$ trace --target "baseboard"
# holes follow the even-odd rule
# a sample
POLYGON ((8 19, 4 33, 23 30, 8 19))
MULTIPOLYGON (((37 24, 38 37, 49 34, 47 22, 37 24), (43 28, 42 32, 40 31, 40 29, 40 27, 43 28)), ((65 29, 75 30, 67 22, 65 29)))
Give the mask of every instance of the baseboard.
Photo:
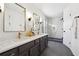
POLYGON ((48 37, 48 41, 54 41, 58 42, 63 43, 63 38, 58 38, 48 37))

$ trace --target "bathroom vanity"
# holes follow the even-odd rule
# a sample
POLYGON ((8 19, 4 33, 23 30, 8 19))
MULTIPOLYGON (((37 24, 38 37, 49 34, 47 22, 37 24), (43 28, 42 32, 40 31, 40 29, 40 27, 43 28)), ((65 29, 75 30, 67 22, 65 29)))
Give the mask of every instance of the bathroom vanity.
POLYGON ((37 56, 41 55, 41 54, 45 49, 48 45, 48 35, 46 34, 38 34, 40 35, 36 35, 31 37, 25 37, 18 39, 14 39, 10 40, 12 39, 2 40, 0 42, 1 42, 0 45, 0 56, 37 56), (2 44, 1 45, 1 43, 2 43, 2 44))

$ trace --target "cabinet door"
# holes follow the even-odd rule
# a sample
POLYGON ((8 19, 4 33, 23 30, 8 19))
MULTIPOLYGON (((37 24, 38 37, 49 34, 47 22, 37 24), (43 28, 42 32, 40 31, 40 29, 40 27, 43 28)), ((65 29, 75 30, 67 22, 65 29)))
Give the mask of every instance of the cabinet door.
POLYGON ((40 55, 39 46, 39 44, 36 45, 30 49, 30 56, 36 56, 40 55))
POLYGON ((19 55, 22 56, 28 56, 30 52, 29 51, 30 48, 34 46, 34 41, 33 41, 31 42, 30 42, 19 47, 19 55))
POLYGON ((15 49, 12 49, 8 51, 1 54, 0 55, 3 56, 18 56, 18 48, 13 48, 15 49))
POLYGON ((40 52, 42 53, 44 51, 45 47, 45 39, 41 38, 40 41, 40 52))
POLYGON ((48 45, 48 36, 44 36, 44 38, 43 38, 45 41, 45 47, 49 46, 48 45))

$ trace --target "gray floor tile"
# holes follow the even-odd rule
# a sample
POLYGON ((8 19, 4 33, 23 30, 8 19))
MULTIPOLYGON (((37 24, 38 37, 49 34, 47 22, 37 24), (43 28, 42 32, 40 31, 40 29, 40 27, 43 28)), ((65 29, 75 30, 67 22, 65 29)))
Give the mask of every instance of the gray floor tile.
POLYGON ((40 55, 43 56, 73 56, 73 55, 70 49, 61 43, 58 42, 48 41, 48 48, 44 49, 46 50, 40 55))

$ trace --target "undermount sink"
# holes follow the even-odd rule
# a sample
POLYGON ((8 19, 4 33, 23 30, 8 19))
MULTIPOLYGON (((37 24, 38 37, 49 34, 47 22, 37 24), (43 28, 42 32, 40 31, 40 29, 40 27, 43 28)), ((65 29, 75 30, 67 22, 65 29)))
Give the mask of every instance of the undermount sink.
POLYGON ((27 40, 32 38, 34 36, 28 37, 30 36, 21 36, 20 38, 16 38, 17 41, 24 40, 26 39, 27 40))

